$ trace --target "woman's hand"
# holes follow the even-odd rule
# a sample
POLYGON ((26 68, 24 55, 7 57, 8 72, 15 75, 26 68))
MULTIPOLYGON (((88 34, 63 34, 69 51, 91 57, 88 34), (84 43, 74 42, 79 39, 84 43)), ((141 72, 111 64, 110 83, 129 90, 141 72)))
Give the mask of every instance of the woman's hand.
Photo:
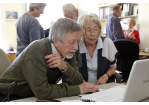
POLYGON ((97 81, 96 85, 100 85, 105 84, 108 80, 108 75, 106 74, 102 75, 104 76, 99 77, 98 81, 97 81))
POLYGON ((135 40, 136 39, 134 35, 130 35, 129 37, 128 35, 129 39, 131 39, 135 40))
POLYGON ((127 38, 128 40, 128 36, 124 36, 126 40, 127 38))

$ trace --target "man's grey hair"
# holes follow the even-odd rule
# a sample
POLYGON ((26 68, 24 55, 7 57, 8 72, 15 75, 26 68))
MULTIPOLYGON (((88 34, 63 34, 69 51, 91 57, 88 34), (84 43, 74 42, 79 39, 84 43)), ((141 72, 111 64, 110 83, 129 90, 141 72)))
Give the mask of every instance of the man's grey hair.
POLYGON ((63 40, 68 33, 73 33, 74 32, 81 31, 83 36, 83 30, 74 20, 67 18, 61 18, 59 19, 54 23, 50 29, 49 36, 50 41, 54 42, 53 41, 53 37, 55 37, 62 42, 63 42, 63 40))
POLYGON ((72 12, 76 9, 77 9, 73 4, 69 3, 68 3, 64 5, 63 5, 62 9, 64 13, 64 11, 68 11, 72 14, 74 13, 72 12))
POLYGON ((34 11, 34 7, 38 8, 37 9, 38 11, 40 7, 42 7, 46 6, 46 3, 30 3, 29 9, 30 11, 34 11))

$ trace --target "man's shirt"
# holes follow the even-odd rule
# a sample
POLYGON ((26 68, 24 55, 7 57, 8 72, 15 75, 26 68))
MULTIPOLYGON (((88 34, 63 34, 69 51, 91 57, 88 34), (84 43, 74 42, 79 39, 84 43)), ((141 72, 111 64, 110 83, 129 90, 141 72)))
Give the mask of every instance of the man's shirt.
POLYGON ((111 40, 121 39, 125 39, 123 31, 121 25, 117 16, 118 15, 112 14, 111 14, 107 21, 106 28, 106 37, 113 39, 111 40))

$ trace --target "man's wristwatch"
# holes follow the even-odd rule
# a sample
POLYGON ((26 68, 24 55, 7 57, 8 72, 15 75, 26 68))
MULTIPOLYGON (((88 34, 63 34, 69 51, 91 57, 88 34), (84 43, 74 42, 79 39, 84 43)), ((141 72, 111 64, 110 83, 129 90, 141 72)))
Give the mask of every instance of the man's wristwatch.
POLYGON ((64 61, 67 63, 67 69, 65 70, 63 70, 61 69, 62 72, 65 72, 67 70, 69 65, 68 62, 64 61))

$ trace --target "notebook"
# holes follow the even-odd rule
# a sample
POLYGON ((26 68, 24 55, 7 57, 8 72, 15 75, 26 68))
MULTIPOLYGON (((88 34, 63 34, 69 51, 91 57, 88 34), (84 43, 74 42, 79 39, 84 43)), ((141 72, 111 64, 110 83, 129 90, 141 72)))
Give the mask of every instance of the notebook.
POLYGON ((149 97, 149 59, 145 59, 147 60, 138 60, 134 62, 128 79, 127 84, 128 85, 123 86, 119 86, 104 90, 94 93, 81 97, 83 100, 87 101, 91 101, 100 102, 98 101, 107 102, 113 102, 117 101, 130 102, 135 102, 140 101, 144 99, 149 97))

